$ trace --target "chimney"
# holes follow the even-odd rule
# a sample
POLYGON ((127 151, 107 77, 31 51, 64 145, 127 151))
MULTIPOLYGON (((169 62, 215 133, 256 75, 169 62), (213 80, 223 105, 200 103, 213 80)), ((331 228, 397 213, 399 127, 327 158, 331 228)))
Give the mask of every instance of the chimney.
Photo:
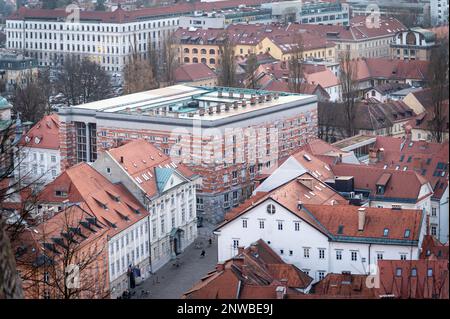
POLYGON ((284 299, 286 296, 286 287, 284 286, 279 286, 277 287, 276 288, 276 299, 284 299))
POLYGON ((264 95, 259 95, 258 98, 258 103, 263 103, 265 99, 264 95))
POLYGON ((369 163, 372 164, 377 163, 378 159, 377 156, 377 152, 374 148, 370 148, 369 151, 369 163))
POLYGON ((364 229, 366 213, 365 210, 367 209, 363 208, 359 208, 358 211, 358 231, 363 231, 364 229))
POLYGON ((342 153, 339 153, 338 162, 338 163, 342 163, 342 159, 343 157, 342 153))
POLYGON ((223 263, 218 263, 216 266, 216 271, 223 271, 225 268, 225 264, 223 263))
POLYGON ((301 202, 300 199, 297 203, 297 208, 298 210, 302 210, 303 206, 302 200, 301 202))
POLYGON ((252 105, 256 104, 256 96, 252 94, 251 98, 250 99, 250 104, 252 105))
POLYGON ((124 158, 122 155, 120 158, 120 163, 124 163, 124 158))
POLYGON ((377 161, 383 161, 384 157, 384 148, 381 148, 377 150, 377 161))
POLYGON ((221 113, 221 106, 219 103, 216 107, 216 113, 221 113))
POLYGON ((234 101, 233 104, 233 109, 238 109, 239 105, 238 101, 234 101))
POLYGON ((239 246, 238 249, 238 255, 242 254, 243 253, 245 248, 243 246, 239 246))

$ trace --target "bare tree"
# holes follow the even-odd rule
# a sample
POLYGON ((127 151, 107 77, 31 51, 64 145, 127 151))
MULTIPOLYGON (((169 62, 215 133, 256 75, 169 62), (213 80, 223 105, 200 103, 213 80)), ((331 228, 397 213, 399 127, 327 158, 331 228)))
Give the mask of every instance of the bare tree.
POLYGON ((128 62, 125 66, 123 71, 124 77, 124 93, 127 94, 144 91, 152 89, 159 87, 156 82, 155 77, 152 66, 148 61, 144 59, 138 54, 136 50, 136 46, 134 46, 133 51, 130 57, 128 62))
POLYGON ((161 54, 157 49, 156 51, 155 43, 154 43, 149 39, 148 43, 147 44, 147 60, 151 67, 151 71, 152 73, 157 86, 158 87, 160 86, 161 76, 161 69, 160 65, 161 57, 160 58, 161 54))
POLYGON ((340 69, 339 76, 339 80, 341 88, 341 92, 342 100, 344 105, 344 109, 347 129, 347 134, 349 137, 354 135, 355 106, 358 95, 358 83, 357 78, 358 68, 357 61, 351 60, 350 49, 342 52, 339 56, 340 69))
POLYGON ((164 38, 163 43, 161 54, 161 79, 160 83, 165 81, 165 86, 173 85, 175 82, 174 72, 178 65, 177 55, 175 41, 175 37, 173 32, 169 32, 164 38))
POLYGON ((433 49, 431 53, 429 67, 428 69, 429 85, 431 91, 431 95, 433 110, 428 112, 432 113, 432 118, 428 123, 428 127, 431 132, 433 140, 439 143, 443 141, 444 132, 447 128, 448 119, 447 117, 449 113, 443 108, 445 107, 443 102, 448 98, 449 74, 449 63, 448 40, 442 42, 439 46, 433 49))
POLYGON ((223 41, 219 47, 219 51, 221 55, 221 59, 219 68, 219 78, 218 76, 219 85, 229 87, 234 87, 237 81, 236 78, 236 68, 234 52, 233 47, 231 41, 226 34, 223 41))
POLYGON ((289 88, 291 92, 298 93, 302 93, 302 86, 305 80, 304 79, 303 67, 302 63, 303 59, 304 45, 302 36, 299 32, 293 36, 293 43, 291 44, 292 50, 290 57, 289 64, 289 88))
POLYGON ((16 258, 25 293, 28 298, 52 298, 67 299, 90 298, 105 298, 109 296, 106 255, 107 247, 106 225, 102 224, 92 215, 79 206, 73 205, 58 213, 34 228, 25 233, 21 245, 16 247, 16 258))
POLYGON ((81 104, 98 100, 111 96, 110 76, 104 71, 100 65, 85 58, 80 61, 72 57, 68 57, 65 61, 62 70, 57 74, 56 91, 63 94, 65 102, 68 106, 81 104))
POLYGON ((257 88, 256 71, 258 67, 256 54, 252 53, 247 57, 246 66, 246 77, 247 87, 252 89, 256 89, 257 88))
POLYGON ((17 85, 14 91, 12 100, 13 108, 16 114, 20 114, 22 120, 26 121, 30 121, 34 123, 40 120, 45 114, 49 114, 50 110, 47 95, 42 83, 39 79, 35 79, 29 76, 25 84, 17 85))

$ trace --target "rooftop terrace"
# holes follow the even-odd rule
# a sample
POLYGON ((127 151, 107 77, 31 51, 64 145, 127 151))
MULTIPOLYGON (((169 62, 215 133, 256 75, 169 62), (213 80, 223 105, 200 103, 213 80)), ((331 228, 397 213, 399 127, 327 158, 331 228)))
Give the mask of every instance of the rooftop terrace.
POLYGON ((183 85, 177 85, 168 87, 132 94, 75 106, 71 108, 106 113, 113 113, 159 117, 198 119, 212 121, 274 107, 285 105, 290 107, 316 101, 315 96, 278 92, 232 88, 214 87, 208 88, 183 85))

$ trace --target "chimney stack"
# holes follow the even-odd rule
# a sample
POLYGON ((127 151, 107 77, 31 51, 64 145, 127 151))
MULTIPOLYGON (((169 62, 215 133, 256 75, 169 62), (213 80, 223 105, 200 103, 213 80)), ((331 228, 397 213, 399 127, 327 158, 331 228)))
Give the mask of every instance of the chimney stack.
POLYGON ((284 299, 286 295, 286 287, 284 286, 280 286, 276 287, 276 298, 279 299, 284 299))
POLYGON ((366 213, 365 210, 367 209, 363 208, 359 208, 358 211, 358 231, 363 231, 364 229, 366 213))
POLYGON ((372 164, 377 163, 378 159, 377 156, 377 152, 374 148, 370 148, 369 151, 369 163, 372 164))

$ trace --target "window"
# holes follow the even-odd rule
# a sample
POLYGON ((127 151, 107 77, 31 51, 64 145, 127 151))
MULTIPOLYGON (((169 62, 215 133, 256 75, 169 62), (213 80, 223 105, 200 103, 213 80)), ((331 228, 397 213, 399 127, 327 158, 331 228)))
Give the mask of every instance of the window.
POLYGON ((406 260, 407 255, 405 254, 400 254, 400 260, 406 260))
POLYGON ((405 238, 408 238, 410 235, 410 230, 408 229, 406 229, 404 235, 405 238))
POLYGON ((432 225, 431 228, 431 235, 433 236, 437 236, 437 227, 434 225, 432 225))
POLYGON ((387 228, 385 228, 383 232, 383 236, 386 237, 389 235, 389 229, 387 228))
POLYGON ((264 229, 265 224, 264 220, 259 220, 259 227, 260 229, 264 229))
POLYGON ((299 231, 300 229, 300 222, 294 222, 294 229, 295 231, 299 231))
POLYGON ((44 284, 45 283, 49 283, 49 281, 50 277, 49 272, 44 272, 43 277, 44 284))
POLYGON ((383 253, 379 252, 378 254, 377 252, 377 260, 383 260, 383 253))
POLYGON ((278 230, 283 230, 283 221, 278 221, 278 230))
POLYGON ((402 275, 402 269, 400 268, 396 268, 396 276, 399 277, 402 275))
POLYGON ((318 280, 323 280, 325 277, 325 272, 323 271, 318 271, 318 280))
POLYGON ((336 260, 342 260, 342 251, 340 250, 336 250, 336 260))
POLYGON ((357 251, 351 251, 351 260, 353 261, 357 261, 357 251))
POLYGON ((247 219, 243 219, 242 222, 242 226, 243 228, 247 228, 247 219))
POLYGON ((272 215, 273 214, 275 213, 276 209, 274 205, 273 204, 269 204, 267 207, 267 213, 272 215))
POLYGON ((319 249, 319 259, 324 259, 325 257, 325 249, 319 249))
POLYGON ((293 256, 293 250, 289 250, 289 256, 293 256))
POLYGON ((284 254, 284 250, 282 249, 280 249, 280 255, 283 255, 284 254))
POLYGON ((417 275, 417 269, 416 268, 412 268, 411 271, 411 275, 412 277, 416 277, 417 275))
POLYGON ((428 277, 432 277, 433 275, 433 269, 432 268, 428 268, 427 271, 427 275, 428 277))
POLYGON ((233 240, 233 248, 236 249, 239 247, 239 240, 233 240))
POLYGON ((310 248, 303 248, 304 252, 304 258, 309 258, 310 256, 310 248))
POLYGON ((436 207, 432 207, 432 216, 436 216, 437 211, 436 207))

